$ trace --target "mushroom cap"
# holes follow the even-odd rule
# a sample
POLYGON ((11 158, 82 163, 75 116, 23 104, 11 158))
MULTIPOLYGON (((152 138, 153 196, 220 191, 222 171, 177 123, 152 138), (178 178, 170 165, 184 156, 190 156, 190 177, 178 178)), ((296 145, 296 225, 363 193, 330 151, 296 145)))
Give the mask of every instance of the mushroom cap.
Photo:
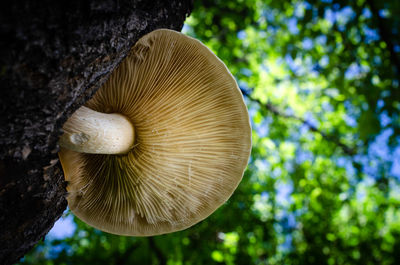
POLYGON ((125 155, 105 155, 80 153, 62 148, 59 155, 68 185, 68 204, 73 213, 79 218, 94 227, 110 233, 122 235, 148 236, 173 232, 187 228, 202 220, 211 214, 231 196, 241 180, 249 158, 251 147, 251 129, 247 109, 240 91, 235 80, 223 62, 199 41, 172 30, 160 29, 147 34, 136 43, 128 56, 111 75, 109 79, 85 105, 96 111, 106 113, 119 113, 130 119, 135 129, 135 146, 125 155))

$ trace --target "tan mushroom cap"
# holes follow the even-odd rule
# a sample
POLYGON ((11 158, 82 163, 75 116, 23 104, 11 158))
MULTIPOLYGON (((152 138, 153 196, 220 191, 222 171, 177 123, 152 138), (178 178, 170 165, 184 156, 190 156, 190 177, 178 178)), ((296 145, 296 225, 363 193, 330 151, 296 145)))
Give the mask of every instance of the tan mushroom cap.
POLYGON ((99 112, 121 114, 131 121, 135 129, 135 145, 126 155, 105 155, 80 153, 62 148, 59 154, 68 185, 68 198, 69 207, 76 216, 96 228, 110 233, 122 235, 149 236, 182 230, 191 226, 207 217, 229 198, 241 180, 249 158, 251 146, 251 130, 248 113, 238 86, 225 65, 201 42, 175 31, 160 29, 152 32, 141 38, 132 49, 130 54, 112 74, 108 80, 85 106, 99 112))

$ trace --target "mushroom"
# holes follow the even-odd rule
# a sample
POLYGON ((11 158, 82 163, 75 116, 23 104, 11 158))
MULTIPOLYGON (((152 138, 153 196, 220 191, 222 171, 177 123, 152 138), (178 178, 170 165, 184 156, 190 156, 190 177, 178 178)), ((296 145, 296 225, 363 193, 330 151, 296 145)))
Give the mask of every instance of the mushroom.
POLYGON ((201 42, 172 30, 160 29, 145 35, 133 47, 128 56, 111 75, 109 79, 84 106, 77 110, 63 126, 64 132, 59 141, 61 147, 59 155, 68 186, 68 204, 74 214, 89 225, 110 233, 122 235, 148 236, 172 232, 188 228, 210 215, 229 198, 241 180, 249 158, 251 146, 251 129, 247 109, 235 80, 225 65, 201 42))

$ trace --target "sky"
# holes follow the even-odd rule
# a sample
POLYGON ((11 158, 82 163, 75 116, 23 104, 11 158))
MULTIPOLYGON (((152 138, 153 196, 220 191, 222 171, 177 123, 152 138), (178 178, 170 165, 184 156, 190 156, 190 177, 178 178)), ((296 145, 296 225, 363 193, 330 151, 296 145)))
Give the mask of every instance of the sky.
POLYGON ((71 237, 74 233, 77 227, 73 219, 73 215, 70 211, 68 207, 64 212, 61 218, 57 221, 56 222, 53 227, 49 232, 46 237, 46 239, 50 239, 52 240, 59 239, 63 239, 69 237, 71 237))

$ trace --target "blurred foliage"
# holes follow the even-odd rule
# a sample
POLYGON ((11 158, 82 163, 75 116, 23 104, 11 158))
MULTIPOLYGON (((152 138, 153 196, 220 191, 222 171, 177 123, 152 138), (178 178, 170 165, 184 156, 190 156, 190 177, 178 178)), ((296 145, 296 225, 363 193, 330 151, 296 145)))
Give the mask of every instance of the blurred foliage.
POLYGON ((400 117, 399 61, 400 55, 400 1, 354 0, 263 1, 257 0, 207 0, 196 3, 195 8, 184 29, 186 33, 201 40, 227 64, 245 94, 253 126, 253 147, 251 160, 242 182, 230 200, 206 220, 187 230, 171 234, 147 238, 124 237, 111 235, 92 229, 75 218, 78 227, 72 235, 60 240, 48 238, 21 260, 21 264, 289 264, 400 264, 400 149, 399 145, 400 117))

